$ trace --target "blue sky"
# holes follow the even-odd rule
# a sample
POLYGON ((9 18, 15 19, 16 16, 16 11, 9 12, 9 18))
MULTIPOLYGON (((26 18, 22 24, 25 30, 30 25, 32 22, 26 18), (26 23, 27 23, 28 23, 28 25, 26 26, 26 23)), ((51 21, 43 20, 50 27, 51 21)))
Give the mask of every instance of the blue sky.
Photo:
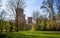
MULTIPOLYGON (((26 15, 26 19, 27 17, 31 17, 33 12, 33 11, 38 10, 39 10, 40 14, 41 15, 45 15, 43 14, 47 15, 48 13, 45 11, 44 13, 42 9, 40 9, 40 7, 42 4, 43 0, 26 0, 26 3, 27 7, 25 8, 25 12, 23 13, 26 15)), ((55 3, 54 7, 54 11, 57 12, 57 9, 55 5, 56 5, 55 3)), ((57 1, 55 0, 54 0, 55 2, 57 1)))
MULTIPOLYGON (((25 0, 26 4, 27 7, 25 8, 24 14, 25 14, 25 17, 27 18, 27 17, 31 17, 32 16, 32 13, 33 11, 38 10, 41 12, 40 6, 42 5, 42 2, 43 0, 25 0)), ((3 1, 3 0, 0 0, 0 3, 2 1, 3 4, 2 4, 3 6, 2 6, 2 9, 6 9, 6 6, 5 5, 7 2, 6 2, 7 0, 5 0, 3 1)), ((41 15, 42 13, 40 13, 41 15)), ((0 8, 1 9, 1 7, 0 8)), ((10 11, 12 11, 10 10, 10 11)), ((11 13, 11 12, 10 12, 11 13)))
POLYGON ((26 18, 29 17, 33 16, 32 15, 32 12, 35 10, 39 10, 41 12, 40 6, 42 5, 42 1, 44 0, 26 0, 26 2, 27 8, 26 6, 24 14, 26 14, 26 18))
MULTIPOLYGON (((44 15, 45 14, 45 15, 48 14, 45 12, 43 13, 43 10, 42 9, 40 9, 40 7, 42 5, 43 0, 24 0, 26 2, 26 8, 24 9, 25 10, 24 13, 27 20, 27 17, 32 17, 32 13, 33 13, 33 11, 38 10, 40 12, 40 15, 44 15)), ((6 6, 5 4, 9 4, 7 3, 7 0, 5 0, 3 1, 3 0, 0 0, 0 2, 2 1, 2 3, 0 3, 0 6, 2 4, 2 7, 0 7, 0 11, 1 11, 1 8, 7 10, 9 9, 10 11, 9 12, 10 14, 12 14, 12 10, 10 8, 8 8, 6 6), (7 9, 6 9, 7 8, 7 9)), ((54 8, 57 8, 54 6, 54 8)), ((55 10, 56 11, 56 10, 55 10)), ((9 17, 8 18, 9 18, 9 17)))
MULTIPOLYGON (((33 13, 33 11, 38 10, 40 12, 40 15, 44 15, 44 14, 47 15, 47 12, 43 12, 43 10, 42 9, 40 9, 40 7, 42 5, 43 0, 24 0, 26 2, 26 6, 28 6, 24 9, 25 10, 24 13, 27 20, 27 17, 32 17, 32 13, 33 13)), ((11 14, 10 15, 14 15, 12 14, 13 13, 12 11, 11 8, 7 8, 8 6, 5 5, 8 4, 7 0, 0 0, 0 13, 3 8, 6 11, 11 14), (3 5, 1 6, 1 5, 3 5), (7 8, 7 9, 6 8, 7 8), (8 10, 9 10, 9 11, 8 10)), ((54 6, 54 10, 57 12, 56 8, 57 9, 56 6, 54 6)), ((10 17, 8 15, 7 18, 9 18, 10 19, 10 17)), ((55 0, 55 2, 57 1, 55 0)), ((9 0, 10 1, 10 0, 9 0)), ((13 1, 14 2, 14 1, 13 1)), ((8 14, 9 15, 9 14, 8 14)), ((12 17, 11 17, 12 18, 12 17)), ((14 19, 14 18, 13 19, 14 19)))

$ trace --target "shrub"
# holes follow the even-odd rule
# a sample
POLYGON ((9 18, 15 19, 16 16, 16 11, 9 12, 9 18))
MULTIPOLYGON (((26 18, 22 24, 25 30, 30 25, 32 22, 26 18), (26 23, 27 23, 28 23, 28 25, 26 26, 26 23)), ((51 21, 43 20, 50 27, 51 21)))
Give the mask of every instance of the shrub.
POLYGON ((53 20, 49 21, 48 20, 46 28, 49 30, 53 30, 52 31, 56 30, 56 22, 53 20))
POLYGON ((1 33, 0 36, 0 38, 7 38, 7 34, 5 34, 1 33))

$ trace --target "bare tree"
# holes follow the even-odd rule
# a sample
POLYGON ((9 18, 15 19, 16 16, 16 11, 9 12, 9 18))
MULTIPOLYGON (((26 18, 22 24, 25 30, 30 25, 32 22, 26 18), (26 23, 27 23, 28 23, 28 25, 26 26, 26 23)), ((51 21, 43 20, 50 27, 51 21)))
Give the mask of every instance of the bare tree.
POLYGON ((56 4, 58 11, 59 14, 60 12, 60 0, 56 0, 56 4))
MULTIPOLYGON (((13 16, 12 14, 10 16, 12 15, 12 17, 13 17, 14 14, 16 18, 16 30, 18 33, 18 16, 16 12, 18 10, 15 10, 19 8, 24 9, 25 5, 25 1, 23 0, 7 0, 5 7, 7 8, 7 11, 11 12, 12 10, 13 13, 13 16)), ((0 18, 1 16, 1 21, 3 16, 4 18, 4 13, 1 13, 0 18)), ((1 8, 1 4, 0 6, 1 8)))
POLYGON ((53 1, 55 0, 44 0, 43 2, 43 6, 42 4, 41 8, 45 8, 49 13, 49 17, 52 18, 53 18, 53 21, 55 19, 54 16, 55 13, 53 8, 53 4, 54 2, 53 1))
POLYGON ((36 31, 39 26, 38 25, 38 21, 39 15, 40 17, 39 11, 33 11, 33 16, 32 14, 33 18, 33 22, 35 22, 37 27, 36 26, 36 31))
POLYGON ((0 12, 0 21, 1 25, 0 26, 1 30, 1 34, 3 31, 3 20, 5 19, 5 15, 8 13, 4 13, 7 11, 3 10, 0 12))

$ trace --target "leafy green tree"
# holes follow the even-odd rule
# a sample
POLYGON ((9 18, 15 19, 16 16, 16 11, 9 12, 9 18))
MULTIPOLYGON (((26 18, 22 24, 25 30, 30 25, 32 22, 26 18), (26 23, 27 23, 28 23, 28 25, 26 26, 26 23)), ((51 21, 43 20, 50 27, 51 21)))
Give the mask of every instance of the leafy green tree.
POLYGON ((5 17, 6 13, 5 12, 7 11, 2 10, 2 12, 0 14, 0 23, 1 23, 0 25, 1 29, 0 27, 1 30, 1 34, 3 31, 3 21, 5 17))
POLYGON ((53 20, 49 21, 47 21, 47 23, 46 27, 48 30, 52 30, 52 31, 56 30, 56 22, 53 20))
POLYGON ((13 31, 13 27, 14 25, 10 20, 9 24, 10 24, 9 32, 12 32, 13 31))

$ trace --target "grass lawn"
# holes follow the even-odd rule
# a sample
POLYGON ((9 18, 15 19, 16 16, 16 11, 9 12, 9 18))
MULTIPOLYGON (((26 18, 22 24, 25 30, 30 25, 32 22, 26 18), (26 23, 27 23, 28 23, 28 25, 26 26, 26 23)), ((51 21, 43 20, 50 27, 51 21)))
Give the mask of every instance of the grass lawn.
POLYGON ((6 38, 4 37, 9 38, 60 38, 60 32, 56 31, 58 32, 46 31, 40 31, 36 32, 38 31, 34 32, 30 32, 26 31, 28 32, 20 32, 8 33, 3 33, 2 35, 5 34, 6 34, 6 35, 2 37, 1 35, 0 37, 1 38, 6 38))

